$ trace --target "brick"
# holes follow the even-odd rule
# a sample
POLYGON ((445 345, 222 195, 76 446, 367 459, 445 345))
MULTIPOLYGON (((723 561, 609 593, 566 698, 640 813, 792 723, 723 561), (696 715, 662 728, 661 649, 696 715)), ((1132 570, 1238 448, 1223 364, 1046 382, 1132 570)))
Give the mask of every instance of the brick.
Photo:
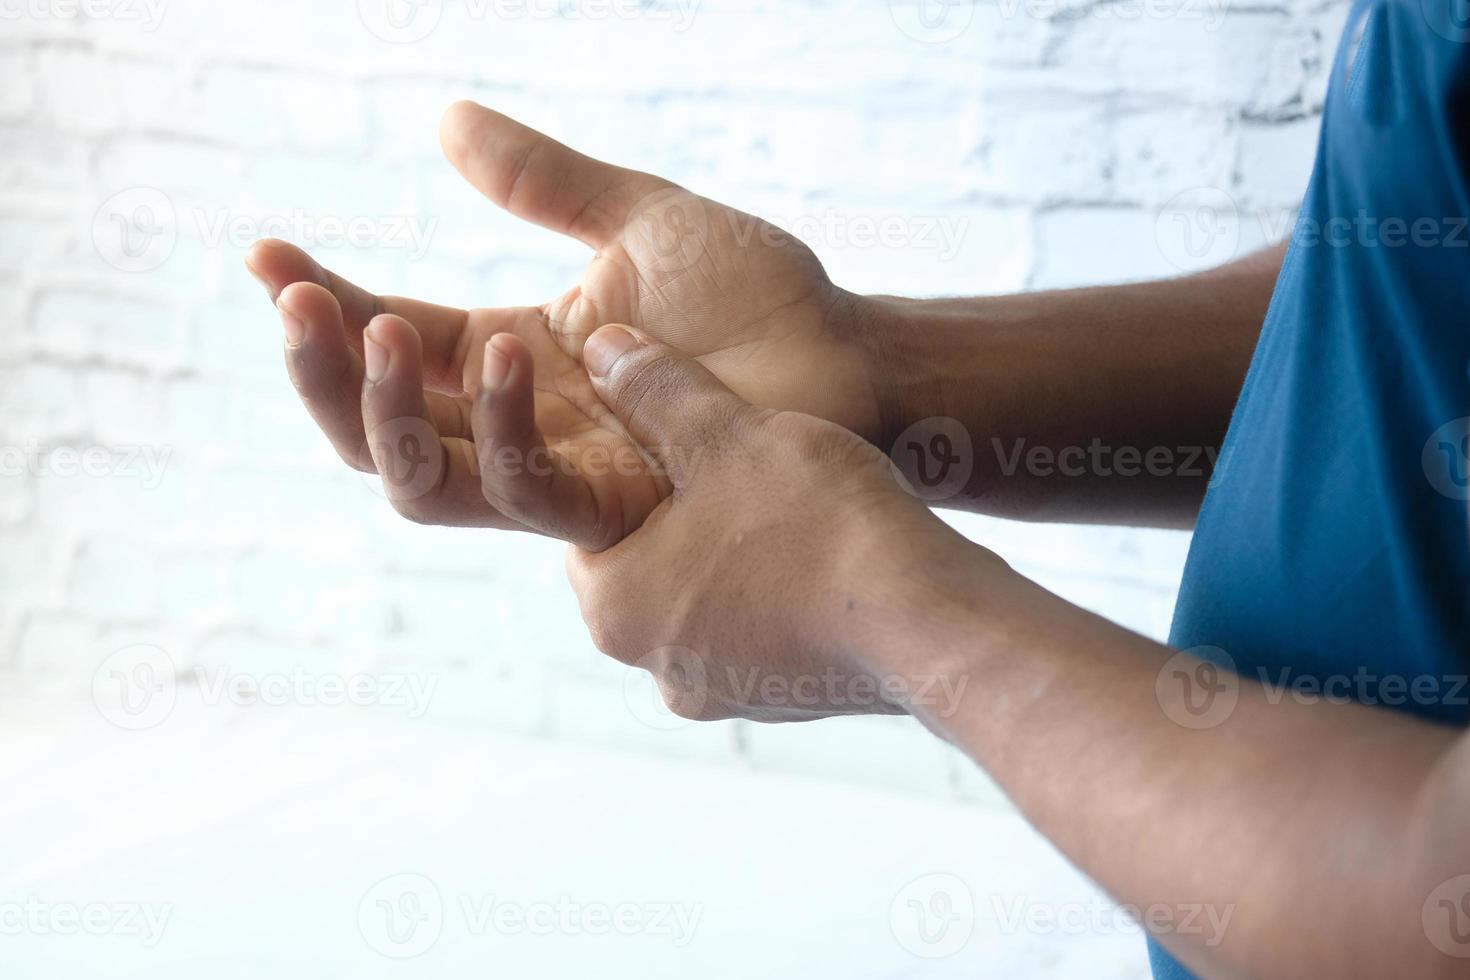
POLYGON ((33 315, 35 341, 39 349, 67 358, 80 359, 100 357, 122 363, 135 364, 155 370, 177 364, 184 356, 184 329, 174 309, 147 297, 116 292, 99 292, 71 286, 46 289, 37 295, 33 315))
POLYGON ((1025 112, 1016 111, 1017 93, 987 95, 978 128, 983 135, 977 141, 969 187, 984 195, 1038 203, 1062 201, 1100 201, 1107 197, 1111 190, 1112 132, 1103 104, 1070 98, 1026 98, 1025 112))
POLYGON ((34 62, 29 50, 17 47, 0 47, 0 77, 5 78, 5 84, 0 87, 0 122, 12 122, 25 118, 35 110, 38 100, 34 62))
POLYGON ((103 132, 117 129, 122 117, 119 89, 108 61, 96 52, 82 47, 59 46, 42 48, 35 56, 35 69, 42 110, 53 123, 64 129, 86 132, 103 132))
POLYGON ((75 608, 85 610, 93 616, 136 622, 153 618, 159 609, 155 557, 143 542, 118 535, 114 538, 89 540, 79 549, 74 570, 70 598, 75 608))
MULTIPOLYGON (((396 516, 369 479, 344 467, 306 414, 282 369, 280 323, 240 260, 257 234, 299 238, 321 261, 367 288, 461 305, 541 303, 570 287, 591 255, 585 246, 511 217, 487 202, 441 158, 436 130, 446 105, 472 96, 597 157, 658 173, 739 208, 801 226, 837 282, 856 291, 963 295, 1149 278, 1180 273, 1159 225, 1180 196, 1213 188, 1234 207, 1235 233, 1223 261, 1282 232, 1305 179, 1346 0, 1194 4, 1210 18, 1125 16, 1146 0, 987 0, 965 9, 951 37, 915 38, 909 0, 702 3, 686 30, 651 15, 613 23, 517 16, 474 20, 452 0, 439 27, 419 43, 389 44, 366 27, 355 5, 264 0, 246 6, 172 0, 160 21, 8 19, 0 59, 0 318, 0 450, 146 447, 160 463, 156 481, 116 470, 92 478, 41 470, 0 476, 0 665, 23 681, 58 686, 84 704, 95 665, 109 651, 136 641, 163 644, 182 665, 418 672, 440 681, 424 725, 501 731, 718 765, 836 780, 1005 808, 1003 795, 970 761, 905 719, 854 719, 809 726, 689 725, 661 731, 630 708, 626 669, 591 647, 562 570, 564 546, 530 536, 417 527, 396 516), (324 219, 415 217, 429 230, 422 251, 312 239, 324 219), (171 249, 143 269, 122 249, 143 204, 172 221, 171 249), (924 248, 922 222, 948 220, 948 251, 924 248), (862 242, 853 232, 893 221, 908 237, 862 242)), ((1176 532, 1028 525, 949 513, 944 518, 1059 593, 1155 638, 1165 635, 1189 536, 1176 532)))
POLYGON ((1116 150, 1113 193, 1116 200, 1156 207, 1166 202, 1180 186, 1229 186, 1238 137, 1229 113, 1217 109, 1155 110, 1120 114, 1112 123, 1112 143, 1116 150))
POLYGON ((26 617, 20 626, 11 667, 29 678, 68 679, 78 695, 85 696, 83 684, 90 684, 90 673, 85 667, 102 656, 98 651, 100 639, 96 624, 79 617, 51 614, 39 614, 26 617))

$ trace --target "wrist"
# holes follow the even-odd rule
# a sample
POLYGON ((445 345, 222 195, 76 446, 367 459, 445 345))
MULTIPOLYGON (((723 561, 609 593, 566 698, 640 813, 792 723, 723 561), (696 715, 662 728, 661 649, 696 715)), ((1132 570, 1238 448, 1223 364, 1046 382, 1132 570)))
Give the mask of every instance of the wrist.
POLYGON ((918 420, 944 414, 940 364, 935 361, 931 338, 925 336, 918 314, 921 301, 895 296, 849 294, 850 322, 852 326, 845 340, 858 351, 866 388, 871 393, 875 410, 875 431, 861 434, 887 454, 897 437, 908 427, 918 420))
POLYGON ((970 542, 919 506, 920 513, 891 520, 867 522, 846 569, 842 621, 836 634, 858 669, 880 680, 892 702, 932 725, 953 713, 984 659, 1009 647, 1005 637, 1014 632, 1010 614, 1017 598, 1032 586, 992 552, 970 542))

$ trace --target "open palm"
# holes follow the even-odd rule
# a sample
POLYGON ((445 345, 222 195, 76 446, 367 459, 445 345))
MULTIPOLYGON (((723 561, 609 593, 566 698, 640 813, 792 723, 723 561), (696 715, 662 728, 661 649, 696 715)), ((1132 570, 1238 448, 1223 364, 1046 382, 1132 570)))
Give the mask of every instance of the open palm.
MULTIPOLYGON (((763 221, 692 194, 659 178, 592 160, 487 108, 460 102, 446 113, 441 134, 448 159, 489 199, 512 213, 583 241, 597 252, 575 287, 542 307, 461 310, 368 293, 324 269, 298 248, 274 240, 257 244, 246 261, 271 292, 287 322, 287 367, 309 410, 343 458, 356 467, 382 474, 388 495, 402 514, 422 523, 527 528, 600 550, 634 530, 669 491, 669 485, 594 392, 581 361, 585 338, 606 322, 626 323, 697 358, 746 399, 761 406, 810 412, 869 435, 878 423, 858 351, 845 341, 860 301, 832 284, 809 248, 763 221)), ((665 447, 667 457, 702 447, 665 447)))

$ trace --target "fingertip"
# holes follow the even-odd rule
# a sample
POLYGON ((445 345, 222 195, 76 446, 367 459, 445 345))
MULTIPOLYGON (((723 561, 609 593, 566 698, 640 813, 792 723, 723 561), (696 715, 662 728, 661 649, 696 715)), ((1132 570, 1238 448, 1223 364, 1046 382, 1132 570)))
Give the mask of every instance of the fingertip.
POLYGON ((481 397, 487 397, 494 394, 503 387, 511 369, 511 358, 498 347, 493 338, 485 344, 481 383, 481 397))
POLYGON ((286 242, 277 238, 270 237, 257 240, 251 245, 247 251, 245 259, 247 265, 253 268, 259 265, 262 260, 284 248, 292 247, 286 242))
POLYGON ((632 327, 620 324, 608 324, 599 328, 588 337, 583 347, 582 360, 589 374, 595 378, 604 378, 610 373, 617 360, 626 352, 647 343, 632 327))
POLYGON ((296 282, 287 285, 276 298, 275 305, 284 312, 288 312, 303 319, 309 319, 317 312, 320 305, 320 298, 316 292, 326 293, 327 298, 331 299, 330 293, 315 284, 303 282, 296 282))
POLYGON ((487 346, 492 346, 505 356, 512 359, 516 359, 523 353, 529 356, 529 352, 524 343, 517 335, 507 332, 493 334, 487 342, 487 346))
POLYGON ((284 285, 303 279, 315 279, 317 265, 313 259, 297 246, 279 239, 269 238, 256 241, 247 251, 244 260, 247 270, 259 280, 268 285, 275 284, 284 285))
POLYGON ((441 145, 447 157, 453 162, 463 159, 471 141, 471 134, 487 112, 486 108, 471 100, 459 100, 450 105, 442 115, 440 125, 440 135, 441 145))
POLYGON ((391 362, 391 355, 386 347, 380 343, 372 333, 364 332, 364 358, 365 376, 367 383, 374 384, 380 381, 386 374, 391 362))
POLYGON ((417 354, 418 335, 406 321, 394 315, 382 314, 372 318, 364 329, 364 367, 366 380, 370 384, 377 383, 387 376, 393 365, 396 356, 417 354))
POLYGON ((416 329, 403 317, 392 314, 378 314, 370 320, 364 330, 365 337, 388 349, 417 355, 421 348, 421 339, 416 329))

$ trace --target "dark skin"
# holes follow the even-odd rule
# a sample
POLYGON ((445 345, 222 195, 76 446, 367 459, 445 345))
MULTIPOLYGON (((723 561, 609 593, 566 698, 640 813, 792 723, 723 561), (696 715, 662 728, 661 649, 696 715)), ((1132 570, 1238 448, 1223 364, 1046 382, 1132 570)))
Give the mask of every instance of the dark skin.
POLYGON ((884 455, 843 428, 805 414, 758 409, 738 397, 695 361, 646 338, 609 352, 621 328, 609 325, 588 343, 599 394, 645 445, 708 445, 711 451, 673 470, 675 490, 638 531, 605 552, 569 549, 568 571, 595 644, 611 656, 654 673, 670 709, 689 718, 799 721, 840 714, 908 711, 982 765, 1032 823, 1117 900, 1141 910, 1141 925, 1200 977, 1470 977, 1470 940, 1451 928, 1470 908, 1470 735, 1385 708, 1276 695, 1247 677, 1236 677, 1220 712, 1202 721, 1181 711, 1175 675, 1197 676, 1202 664, 1070 604, 1018 575, 993 553, 964 539, 903 489, 884 455))
POLYGON ((1158 939, 1201 976, 1466 976, 1465 962, 1419 919, 1463 898, 1451 887, 1470 872, 1470 735, 1360 704, 1275 702, 1242 678, 1231 716, 1202 731, 1181 726, 1156 687, 1160 677, 1201 666, 1050 595, 952 531, 904 489, 882 453, 909 424, 940 414, 959 420, 977 453, 973 478, 945 504, 1010 516, 1182 526, 1194 520, 1208 476, 1002 475, 981 450, 990 437, 1047 446, 1217 446, 1237 396, 1282 257, 1279 248, 1186 280, 1018 297, 921 301, 858 296, 833 286, 809 251, 756 221, 650 177, 592 161, 487 110, 461 103, 445 120, 448 156, 498 206, 585 242, 597 252, 578 286, 544 307, 464 311, 364 293, 282 243, 257 246, 249 261, 287 318, 287 365, 310 411, 344 458, 360 467, 390 469, 395 442, 366 437, 407 419, 431 427, 438 465, 434 485, 393 501, 415 521, 537 530, 570 539, 569 571, 595 642, 608 654, 656 673, 671 708, 692 717, 803 720, 837 713, 910 711, 985 767, 1036 826, 1121 902, 1181 912, 1201 904, 1231 915, 1224 934, 1155 930, 1158 939), (567 465, 542 475, 499 465, 499 449, 526 458, 542 445, 567 465), (936 677, 960 696, 942 711, 903 694, 936 677), (850 695, 893 679, 901 683, 876 699, 850 695), (595 475, 586 463, 599 451, 616 464, 595 475), (694 659, 675 671, 674 646, 694 659))
POLYGON ((458 309, 365 291, 324 268, 294 245, 260 242, 246 259, 287 322, 286 366, 309 411, 345 461, 361 470, 399 472, 404 419, 419 420, 413 445, 431 449, 432 480, 388 494, 402 514, 422 523, 528 529, 601 550, 635 529, 669 491, 668 483, 595 396, 582 365, 582 344, 603 322, 625 322, 691 355, 751 403, 825 417, 886 450, 909 423, 932 416, 954 416, 968 429, 976 455, 974 478, 944 505, 1025 518, 1188 526, 1199 505, 1206 478, 1067 479, 997 474, 989 441, 1024 434, 1031 445, 1216 445, 1224 430, 1281 257, 1275 250, 1190 279, 1133 286, 983 299, 912 300, 860 295, 833 285, 808 247, 758 219, 682 190, 659 178, 592 160, 491 110, 462 102, 445 113, 442 140, 449 160, 494 203, 521 217, 585 242, 595 252, 579 283, 558 299, 536 307, 458 309), (541 466, 503 466, 476 457, 473 400, 483 381, 487 343, 508 374, 501 412, 481 418, 491 442, 541 466), (369 340, 382 352, 382 377, 369 383, 364 373, 369 340))

